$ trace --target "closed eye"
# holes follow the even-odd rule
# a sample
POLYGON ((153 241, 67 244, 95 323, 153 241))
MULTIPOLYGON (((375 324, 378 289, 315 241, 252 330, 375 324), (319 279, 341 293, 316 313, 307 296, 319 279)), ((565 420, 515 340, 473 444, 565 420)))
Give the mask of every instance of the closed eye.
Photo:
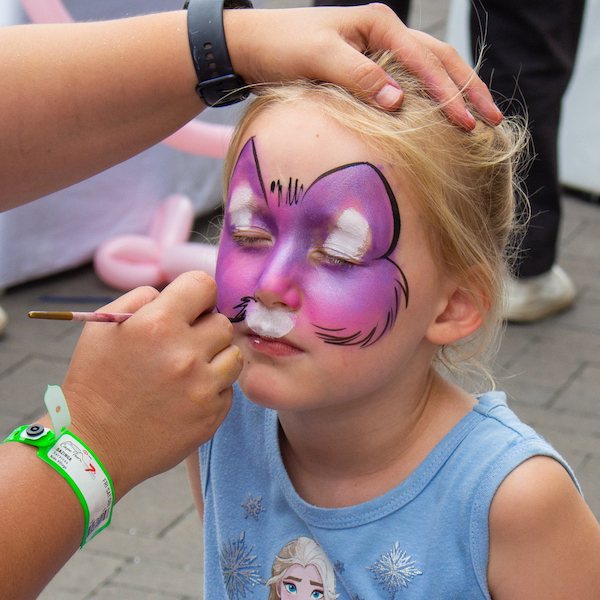
POLYGON ((363 264, 357 259, 336 251, 332 249, 323 247, 319 249, 314 249, 311 253, 311 259, 314 264, 323 264, 336 267, 343 267, 347 268, 359 266, 363 264))
POLYGON ((232 239, 239 247, 258 248, 264 248, 271 247, 273 243, 273 237, 267 230, 252 228, 253 229, 237 228, 231 234, 232 239))

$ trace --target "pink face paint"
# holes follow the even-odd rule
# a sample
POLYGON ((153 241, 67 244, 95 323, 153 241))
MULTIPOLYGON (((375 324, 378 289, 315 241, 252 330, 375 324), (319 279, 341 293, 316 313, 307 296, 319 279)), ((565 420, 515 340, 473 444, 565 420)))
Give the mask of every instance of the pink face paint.
POLYGON ((308 186, 293 177, 284 182, 273 180, 269 187, 265 188, 254 140, 250 138, 241 152, 232 176, 218 260, 216 277, 219 288, 218 309, 234 321, 240 321, 256 310, 253 305, 267 306, 259 320, 274 322, 272 317, 283 312, 295 317, 275 327, 267 337, 280 337, 290 332, 281 333, 299 316, 295 327, 307 327, 325 342, 330 344, 367 346, 374 343, 393 327, 401 303, 408 304, 408 286, 402 271, 390 257, 397 245, 400 231, 400 217, 393 193, 383 174, 374 166, 365 162, 348 164, 324 173, 308 186))

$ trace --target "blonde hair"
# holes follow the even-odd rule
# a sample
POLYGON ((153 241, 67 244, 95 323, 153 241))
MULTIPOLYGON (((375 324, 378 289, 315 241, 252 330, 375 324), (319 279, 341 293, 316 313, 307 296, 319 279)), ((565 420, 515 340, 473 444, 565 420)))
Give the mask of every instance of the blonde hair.
POLYGON ((483 358, 495 349, 501 328, 505 289, 516 244, 515 234, 518 229, 515 217, 516 202, 519 195, 519 175, 528 141, 526 129, 519 119, 506 119, 497 127, 488 125, 471 109, 478 121, 474 131, 466 132, 451 124, 439 104, 428 95, 421 82, 398 65, 388 52, 373 58, 405 91, 401 108, 394 112, 386 112, 371 105, 347 90, 333 84, 302 81, 260 88, 238 125, 230 146, 224 172, 226 191, 242 140, 252 121, 271 107, 307 100, 317 103, 321 111, 360 137, 380 159, 399 172, 402 181, 408 185, 418 206, 431 248, 440 271, 460 282, 460 288, 476 305, 484 318, 483 327, 467 340, 439 349, 436 356, 437 362, 456 374, 480 373, 493 383, 483 358))
POLYGON ((272 576, 265 585, 271 587, 268 600, 280 600, 276 590, 277 583, 281 582, 290 568, 294 565, 299 565, 305 568, 312 564, 320 574, 323 587, 324 600, 335 600, 340 595, 335 593, 336 583, 334 568, 322 549, 314 540, 307 537, 302 536, 287 543, 282 549, 275 559, 272 566, 272 576))

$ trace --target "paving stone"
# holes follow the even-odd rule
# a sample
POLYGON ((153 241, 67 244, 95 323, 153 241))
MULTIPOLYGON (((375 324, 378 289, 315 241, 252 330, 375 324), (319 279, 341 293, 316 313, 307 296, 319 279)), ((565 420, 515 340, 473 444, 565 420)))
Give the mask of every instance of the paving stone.
POLYGON ((179 600, 191 600, 191 596, 167 593, 150 593, 146 590, 138 590, 129 586, 113 584, 106 584, 98 593, 93 595, 93 600, 179 600))
POLYGON ((31 355, 25 359, 8 374, 0 379, 0 400, 1 412, 5 415, 27 417, 37 414, 44 408, 43 399, 48 384, 61 384, 68 368, 68 360, 58 357, 31 355))
POLYGON ((153 563, 146 563, 140 560, 137 564, 129 563, 113 578, 112 583, 120 585, 125 585, 132 588, 155 593, 159 592, 184 595, 189 599, 202 599, 203 575, 197 571, 187 571, 153 563))
POLYGON ((183 464, 159 476, 149 479, 141 486, 136 487, 116 505, 111 526, 115 531, 130 532, 135 535, 149 537, 159 537, 164 535, 192 510, 193 504, 193 499, 188 483, 185 468, 183 464))
POLYGON ((85 598, 96 589, 100 587, 105 580, 125 565, 123 560, 110 557, 78 552, 71 559, 68 564, 68 569, 61 570, 50 583, 37 600, 73 600, 85 598))
POLYGON ((554 408, 561 409, 593 418, 600 418, 600 363, 596 364, 585 364, 577 375, 560 393, 557 399, 553 404, 554 408))
POLYGON ((539 336, 533 334, 523 335, 522 326, 509 325, 505 330, 501 340, 501 344, 494 363, 495 363, 494 371, 497 377, 501 377, 511 375, 506 368, 510 365, 515 364, 519 356, 525 356, 528 347, 540 340, 539 336))
POLYGON ((577 473, 579 478, 582 483, 583 492, 587 503, 594 514, 600 521, 600 453, 586 457, 585 464, 581 466, 577 473))
POLYGON ((151 563, 164 564, 184 570, 194 570, 202 572, 203 568, 203 557, 202 528, 197 514, 190 514, 182 521, 185 525, 174 530, 173 534, 162 538, 134 535, 109 528, 99 535, 83 550, 132 560, 137 557, 146 564, 151 563))
POLYGON ((551 387, 525 381, 520 381, 516 378, 512 379, 501 379, 499 389, 506 392, 509 405, 516 405, 541 406, 539 407, 547 406, 552 400, 555 393, 555 389, 551 387))

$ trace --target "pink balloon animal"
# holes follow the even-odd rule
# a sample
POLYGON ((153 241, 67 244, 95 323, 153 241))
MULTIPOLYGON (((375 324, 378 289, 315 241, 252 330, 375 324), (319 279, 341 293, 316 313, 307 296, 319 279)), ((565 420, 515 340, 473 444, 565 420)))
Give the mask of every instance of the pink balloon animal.
POLYGON ((186 196, 172 195, 165 200, 154 215, 148 235, 121 235, 110 239, 97 249, 94 256, 94 265, 98 276, 110 286, 123 290, 129 290, 142 285, 160 287, 187 270, 203 270, 214 278, 216 262, 217 247, 209 244, 201 243, 186 243, 194 220, 194 209, 191 201, 186 196))

